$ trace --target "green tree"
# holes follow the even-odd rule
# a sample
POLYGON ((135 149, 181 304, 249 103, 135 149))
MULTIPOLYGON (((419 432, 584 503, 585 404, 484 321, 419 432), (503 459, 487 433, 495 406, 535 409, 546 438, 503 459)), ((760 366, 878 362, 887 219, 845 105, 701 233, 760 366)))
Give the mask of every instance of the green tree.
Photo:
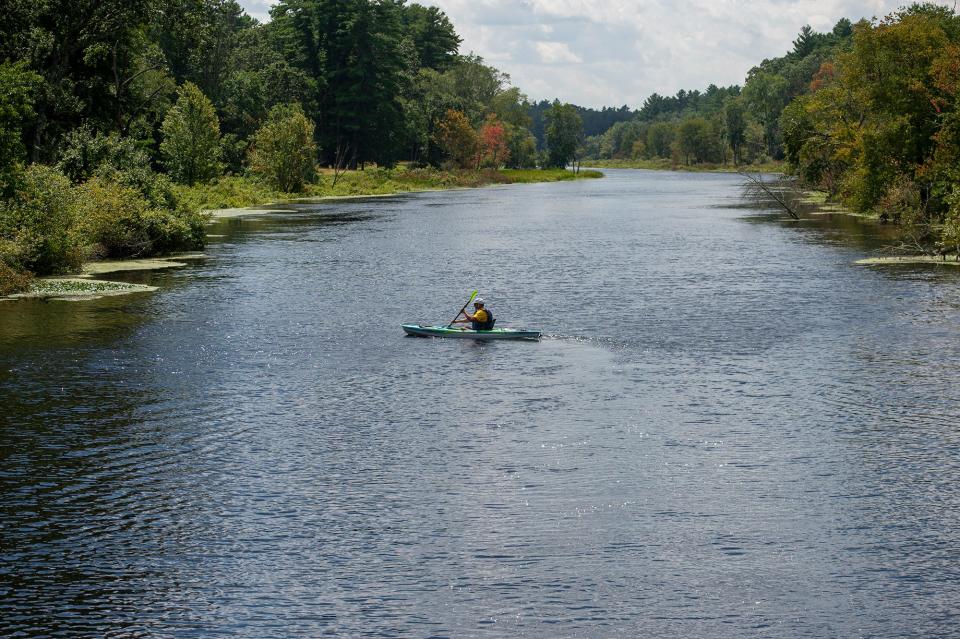
POLYGON ((686 164, 690 165, 691 161, 702 162, 711 159, 716 139, 710 125, 703 117, 692 117, 682 122, 678 130, 677 140, 679 151, 683 156, 686 164))
POLYGON ((674 127, 665 122, 659 122, 651 125, 647 132, 646 146, 647 152, 656 157, 663 158, 669 158, 671 155, 671 147, 673 143, 675 135, 674 127))
POLYGON ((802 58, 810 54, 816 46, 818 39, 818 34, 814 32, 810 25, 804 25, 801 30, 796 40, 793 41, 793 54, 798 57, 802 58))
POLYGON ((531 119, 528 113, 529 104, 526 96, 517 87, 510 87, 496 94, 492 99, 490 105, 490 110, 497 114, 498 118, 506 124, 516 127, 529 128, 531 124, 531 119))
POLYGON ((31 161, 51 160, 56 156, 58 142, 63 134, 86 121, 100 128, 116 127, 116 115, 134 110, 140 112, 158 96, 142 92, 153 84, 144 68, 156 65, 144 63, 145 47, 144 28, 158 9, 160 0, 133 2, 126 0, 87 0, 36 2, 28 0, 12 0, 5 3, 0 14, 0 60, 25 60, 31 69, 43 78, 43 90, 36 93, 33 107, 36 114, 25 141, 31 161))
POLYGON ((749 78, 743 90, 743 94, 746 105, 756 120, 763 126, 765 135, 768 155, 772 158, 780 157, 780 140, 779 121, 782 111, 788 100, 787 92, 788 83, 781 75, 761 71, 749 78))
POLYGON ((306 117, 300 104, 276 105, 271 111, 266 122, 255 134, 250 153, 250 170, 259 175, 281 190, 287 192, 301 192, 306 184, 312 181, 316 173, 315 165, 317 150, 314 141, 314 124, 306 117))
POLYGON ((39 87, 41 79, 37 74, 28 71, 24 62, 15 64, 7 63, 0 64, 0 197, 9 196, 26 156, 26 147, 23 142, 24 129, 32 120, 35 114, 33 110, 34 96, 39 87))
POLYGON ((484 63, 482 57, 472 56, 460 56, 447 72, 450 77, 454 99, 453 107, 464 113, 474 127, 481 125, 496 98, 503 90, 509 79, 505 74, 484 63))
POLYGON ((406 144, 402 95, 409 68, 403 45, 402 3, 361 0, 282 0, 272 9, 271 36, 286 58, 313 80, 315 110, 311 115, 319 124, 319 140, 331 163, 353 167, 366 161, 388 164, 396 160, 406 144))
POLYGON ((159 148, 164 157, 164 163, 176 181, 188 184, 208 180, 219 175, 223 166, 221 162, 222 152, 218 119, 212 104, 196 85, 187 82, 179 90, 177 103, 168 112, 162 124, 163 140, 159 148))
POLYGON ((746 140, 746 132, 747 126, 746 111, 742 101, 738 97, 727 101, 724 107, 724 129, 726 142, 732 152, 734 164, 737 165, 741 163, 741 149, 746 140))
POLYGON ((548 153, 547 160, 547 165, 562 168, 576 158, 576 153, 582 134, 582 121, 575 107, 570 104, 562 104, 556 100, 551 107, 545 114, 545 130, 546 144, 548 153))
POLYGON ((537 160, 537 148, 536 139, 530 131, 524 128, 507 125, 508 133, 509 159, 510 158, 508 165, 512 168, 535 168, 537 160))
POLYGON ((952 252, 956 260, 960 262, 960 190, 951 198, 953 202, 946 216, 941 233, 940 242, 944 254, 952 252))
POLYGON ((443 70, 452 64, 461 41, 449 19, 444 12, 435 7, 425 7, 418 4, 404 5, 401 16, 404 31, 412 40, 416 50, 420 66, 428 69, 443 70))

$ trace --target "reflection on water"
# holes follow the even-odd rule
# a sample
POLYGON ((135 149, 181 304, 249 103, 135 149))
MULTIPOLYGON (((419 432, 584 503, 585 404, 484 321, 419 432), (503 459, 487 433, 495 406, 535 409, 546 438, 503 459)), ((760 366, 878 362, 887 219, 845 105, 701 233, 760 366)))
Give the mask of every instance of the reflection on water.
POLYGON ((792 221, 741 208, 736 176, 609 171, 605 180, 434 193, 369 201, 293 205, 287 214, 219 221, 207 260, 173 271, 119 275, 163 287, 159 293, 81 303, 0 303, 0 635, 7 636, 523 636, 897 637, 949 635, 960 591, 956 554, 960 513, 960 393, 955 370, 960 348, 960 268, 856 268, 851 262, 883 243, 885 229, 839 216, 792 221), (403 338, 400 322, 446 322, 474 287, 483 291, 503 324, 539 327, 548 337, 534 345, 403 338))

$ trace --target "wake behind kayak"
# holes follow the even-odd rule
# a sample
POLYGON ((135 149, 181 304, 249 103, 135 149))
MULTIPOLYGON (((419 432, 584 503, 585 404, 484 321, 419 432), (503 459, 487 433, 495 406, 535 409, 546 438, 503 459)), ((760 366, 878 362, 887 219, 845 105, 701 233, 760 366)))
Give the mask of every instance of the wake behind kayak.
POLYGON ((488 340, 493 339, 506 339, 539 340, 541 336, 540 331, 512 328, 495 328, 488 330, 475 330, 463 327, 443 326, 429 326, 409 324, 403 324, 402 328, 409 335, 421 337, 444 337, 488 340))

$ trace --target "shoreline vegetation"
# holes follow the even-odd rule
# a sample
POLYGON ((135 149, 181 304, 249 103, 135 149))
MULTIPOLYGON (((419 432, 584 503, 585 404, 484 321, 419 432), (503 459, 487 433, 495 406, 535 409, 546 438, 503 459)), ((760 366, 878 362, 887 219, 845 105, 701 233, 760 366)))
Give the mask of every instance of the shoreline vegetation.
POLYGON ((598 169, 632 169, 687 172, 730 173, 748 172, 753 173, 785 173, 790 169, 785 162, 769 160, 750 164, 714 163, 708 162, 691 164, 687 165, 668 158, 648 158, 646 159, 583 159, 583 166, 598 169))
MULTIPOLYGON (((564 169, 499 169, 446 171, 428 168, 414 169, 404 168, 386 169, 373 167, 362 171, 344 171, 334 183, 332 171, 320 171, 319 179, 307 185, 301 193, 284 192, 256 179, 229 175, 203 184, 170 186, 180 206, 194 212, 206 221, 264 211, 270 209, 251 210, 247 207, 279 205, 293 201, 316 201, 397 195, 406 193, 528 183, 542 183, 602 178, 602 172, 584 169, 577 172, 564 169)), ((63 269, 58 275, 39 278, 20 276, 0 290, 0 300, 31 299, 54 299, 66 301, 79 301, 132 293, 155 291, 156 287, 89 278, 99 277, 112 272, 154 270, 183 267, 191 260, 204 259, 206 255, 196 252, 167 252, 146 257, 132 256, 120 259, 90 260, 63 269)), ((0 272, 0 285, 4 276, 0 272)))
POLYGON ((193 208, 216 215, 219 211, 271 205, 294 201, 316 201, 368 197, 380 197, 407 193, 527 183, 538 183, 600 178, 604 175, 598 171, 582 170, 578 173, 560 168, 538 169, 524 169, 446 170, 430 168, 409 168, 400 167, 391 169, 381 168, 342 172, 334 183, 333 169, 320 170, 320 178, 315 183, 307 184, 302 192, 284 192, 262 181, 236 176, 223 177, 209 183, 175 187, 180 199, 193 208))

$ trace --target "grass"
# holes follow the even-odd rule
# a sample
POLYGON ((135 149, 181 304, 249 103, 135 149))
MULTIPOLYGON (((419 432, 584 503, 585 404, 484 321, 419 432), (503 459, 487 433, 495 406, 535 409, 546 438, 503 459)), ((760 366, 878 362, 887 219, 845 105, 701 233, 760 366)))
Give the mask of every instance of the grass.
POLYGON ((692 172, 736 172, 744 170, 754 173, 779 173, 785 171, 785 163, 775 161, 738 166, 708 163, 688 165, 682 164, 675 164, 672 160, 664 158, 655 158, 653 159, 618 159, 596 160, 584 160, 584 164, 591 167, 604 168, 621 168, 655 170, 687 171, 692 172))
POLYGON ((284 199, 284 194, 258 181, 235 176, 227 176, 210 183, 191 185, 177 185, 173 187, 179 200, 189 208, 196 210, 205 210, 225 208, 237 208, 284 199))
POLYGON ((362 171, 349 171, 340 175, 335 184, 332 170, 320 170, 316 184, 309 184, 303 193, 287 193, 279 191, 252 177, 226 176, 209 183, 190 186, 181 185, 175 186, 178 198, 188 207, 199 210, 208 210, 256 206, 280 201, 306 198, 368 196, 421 191, 479 187, 494 184, 549 182, 602 177, 601 172, 582 170, 578 174, 562 169, 525 169, 444 171, 430 168, 409 168, 399 167, 394 169, 372 168, 362 171))
POLYGON ((565 181, 579 179, 591 179, 603 177, 603 172, 592 170, 580 170, 578 174, 568 170, 556 169, 507 169, 500 172, 510 180, 510 183, 525 183, 544 182, 565 181))

